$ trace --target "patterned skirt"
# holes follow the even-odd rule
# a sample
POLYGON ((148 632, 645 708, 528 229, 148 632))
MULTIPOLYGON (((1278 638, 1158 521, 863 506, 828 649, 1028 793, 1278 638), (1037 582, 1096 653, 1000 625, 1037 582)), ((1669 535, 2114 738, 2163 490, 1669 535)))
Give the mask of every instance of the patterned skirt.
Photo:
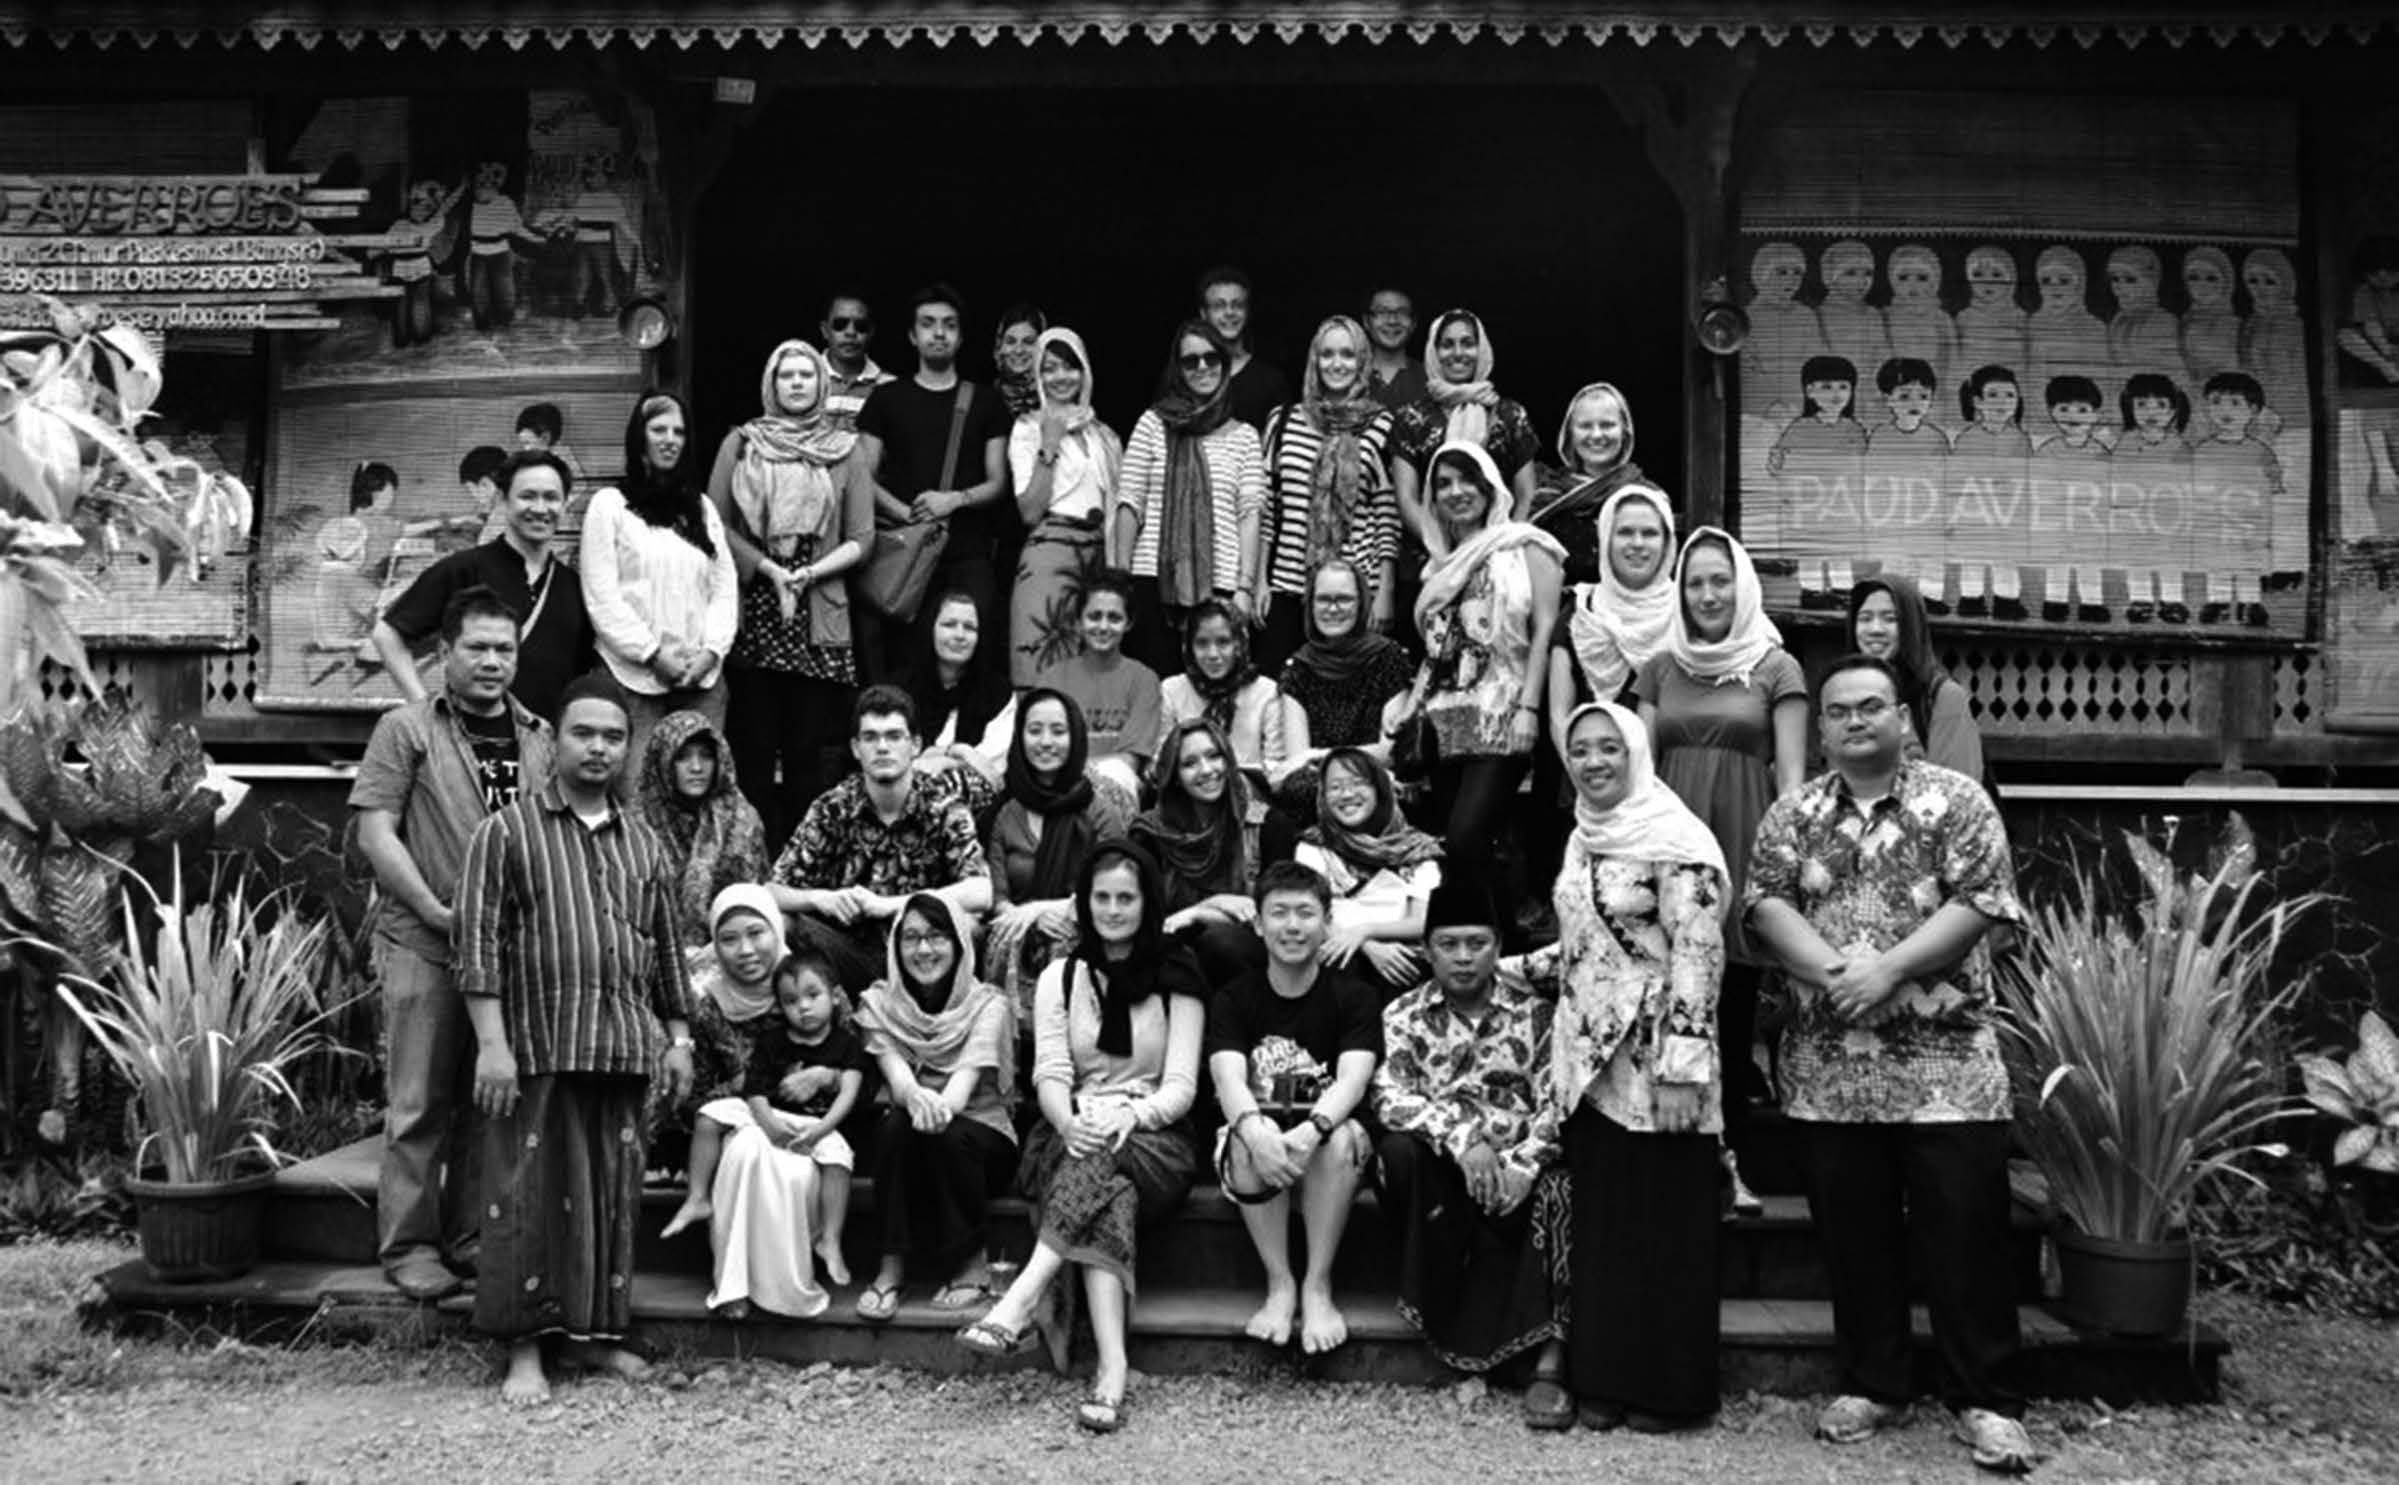
POLYGON ((1041 672, 1051 665, 1081 653, 1080 610, 1085 576, 1100 565, 1103 547, 1101 526, 1046 516, 1025 538, 1018 563, 1010 603, 1011 681, 1020 690, 1037 684, 1041 672))
POLYGON ((1134 1131, 1117 1148, 1079 1157, 1069 1156, 1064 1139, 1044 1120, 1028 1135, 1018 1183, 1023 1194, 1037 1204, 1037 1235, 1073 1262, 1100 1268, 1116 1277, 1129 1294, 1135 1289, 1136 1228, 1164 1218, 1182 1205, 1199 1171, 1198 1149, 1188 1120, 1159 1130, 1134 1131))
POLYGON ((647 1078, 571 1073, 522 1077, 520 1102, 509 1116, 487 1120, 481 1242, 475 1300, 475 1326, 485 1334, 513 1340, 555 1333, 574 1339, 620 1340, 630 1328, 636 1221, 640 1211, 643 1158, 642 1123, 647 1078))

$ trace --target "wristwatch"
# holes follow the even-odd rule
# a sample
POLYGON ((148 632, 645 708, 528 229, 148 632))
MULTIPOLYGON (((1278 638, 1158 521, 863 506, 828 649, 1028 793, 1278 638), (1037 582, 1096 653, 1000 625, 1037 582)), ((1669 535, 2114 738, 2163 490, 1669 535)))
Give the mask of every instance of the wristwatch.
POLYGON ((1307 1122, 1314 1127, 1322 1139, 1329 1140, 1336 1128, 1335 1123, 1319 1111, 1311 1111, 1307 1117, 1307 1122))

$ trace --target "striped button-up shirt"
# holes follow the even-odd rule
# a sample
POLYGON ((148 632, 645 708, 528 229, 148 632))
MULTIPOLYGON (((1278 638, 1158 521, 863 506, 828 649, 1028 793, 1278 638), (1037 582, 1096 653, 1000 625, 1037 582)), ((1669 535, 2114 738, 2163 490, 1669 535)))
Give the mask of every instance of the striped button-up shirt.
POLYGON ((664 849, 649 827, 610 801, 607 818, 594 828, 576 817, 553 782, 486 820, 470 843, 457 900, 457 985, 462 995, 496 997, 521 1077, 577 1072, 648 1075, 662 1049, 664 1022, 688 1017, 688 986, 673 919, 673 874, 664 849))

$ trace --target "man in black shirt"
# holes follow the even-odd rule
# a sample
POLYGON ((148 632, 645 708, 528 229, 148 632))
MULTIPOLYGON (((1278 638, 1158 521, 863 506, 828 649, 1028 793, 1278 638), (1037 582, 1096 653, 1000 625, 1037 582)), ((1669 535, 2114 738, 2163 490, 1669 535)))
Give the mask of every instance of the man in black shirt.
POLYGON ((1375 1145, 1360 1121, 1384 1042, 1379 997, 1362 982, 1321 962, 1330 922, 1331 892, 1323 876, 1286 860, 1266 867, 1256 884, 1256 927, 1267 948, 1268 966, 1225 983, 1215 994, 1205 1031, 1209 1067, 1226 1124, 1218 1139, 1218 1167, 1224 1191, 1238 1203, 1267 1274, 1267 1294, 1247 1333, 1278 1347, 1291 1339, 1296 1308, 1302 1348, 1308 1355, 1331 1351, 1346 1340, 1346 1321, 1333 1301, 1330 1276, 1360 1177, 1375 1145), (1289 1256, 1290 1192, 1297 1189, 1308 1254, 1306 1274, 1295 1283, 1289 1256))
POLYGON ((1262 431, 1273 410, 1294 400, 1291 382, 1282 370, 1254 354, 1249 334, 1253 288, 1248 277, 1241 269, 1227 265, 1208 270, 1199 280, 1200 313, 1234 349, 1227 396, 1232 416, 1262 431))
MULTIPOLYGON (((912 299, 909 338, 920 362, 914 377, 877 387, 858 416, 859 447, 876 478, 877 525, 885 527, 946 519, 949 533, 927 597, 955 588, 974 597, 981 633, 974 666, 1004 671, 1007 664, 1007 591, 999 560, 1018 534, 1005 459, 1011 418, 995 390, 962 380, 955 365, 962 340, 961 297, 944 283, 919 290, 912 299)), ((882 656, 862 652, 871 679, 881 680, 908 655, 885 639, 882 656)), ((926 646, 937 604, 927 601, 921 608, 910 631, 926 646)))
POLYGON ((552 716, 566 683, 595 664, 594 635, 577 574, 554 551, 553 544, 571 486, 571 474, 559 455, 534 449, 511 454, 495 475, 505 530, 496 539, 437 560, 392 603, 372 630, 372 641, 405 700, 424 701, 428 693, 412 651, 436 634, 450 600, 470 588, 488 588, 513 610, 523 628, 512 693, 535 716, 552 716))

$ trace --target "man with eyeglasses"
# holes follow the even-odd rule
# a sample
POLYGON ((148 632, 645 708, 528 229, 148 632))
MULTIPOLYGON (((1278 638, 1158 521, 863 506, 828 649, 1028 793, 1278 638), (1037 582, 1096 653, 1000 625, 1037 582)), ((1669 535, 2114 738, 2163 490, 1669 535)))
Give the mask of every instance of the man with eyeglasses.
POLYGON ((1380 405, 1394 412, 1423 398, 1428 390, 1422 363, 1410 352, 1417 324, 1412 299, 1404 290, 1386 287, 1374 290, 1368 302, 1365 325, 1372 347, 1368 366, 1370 393, 1380 405))
POLYGON ((1293 401, 1293 390, 1288 377, 1278 368, 1256 356, 1249 335, 1252 295, 1251 280, 1242 269, 1222 264, 1203 274, 1198 284, 1201 315, 1233 349, 1228 399, 1233 417, 1261 430, 1274 409, 1293 401))
POLYGON ((870 309, 863 297, 843 291, 829 298, 820 326, 823 346, 832 374, 823 398, 828 415, 842 428, 854 427, 859 413, 875 389, 895 378, 872 360, 869 351, 874 328, 870 309))
POLYGON ((920 746, 915 706, 908 693, 881 684, 863 690, 854 706, 852 751, 861 768, 816 798, 770 874, 769 888, 790 921, 793 946, 813 944, 834 962, 845 990, 854 998, 884 974, 887 925, 917 892, 936 894, 978 919, 991 903, 989 868, 971 814, 952 786, 916 775, 913 764, 920 746))
POLYGON ((1856 1444, 1901 1421, 1913 1396, 1910 1249, 1927 1255, 1914 1276, 1928 1304, 1947 1402, 1978 1467, 2021 1474, 2035 1461, 2009 1377, 2020 1343, 2008 1248, 2011 1195, 2007 1177, 2010 1089, 1994 1025, 1989 930, 2022 921, 2005 825, 1977 779, 1904 755, 1908 721, 1895 674, 1883 660, 1856 654, 1837 661, 1818 689, 1819 727, 1830 770, 1772 805, 1761 823, 1743 900, 1750 924, 1792 981, 1799 1004, 1782 1043, 1785 1110, 1805 1130, 1810 1205, 1829 1260, 1841 1395, 1820 1414, 1817 1436, 1833 1444, 1856 1444))

